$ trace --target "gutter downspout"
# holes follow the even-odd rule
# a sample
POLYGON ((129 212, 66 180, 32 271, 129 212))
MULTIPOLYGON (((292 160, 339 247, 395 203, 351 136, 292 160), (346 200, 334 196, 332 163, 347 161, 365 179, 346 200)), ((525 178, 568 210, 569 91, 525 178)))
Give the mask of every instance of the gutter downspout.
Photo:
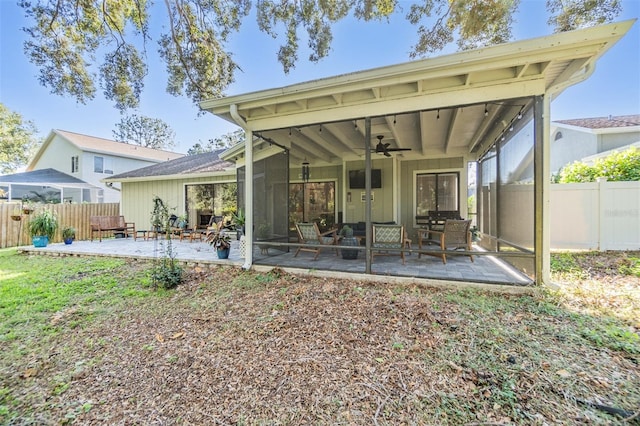
POLYGON ((595 71, 595 64, 589 63, 584 66, 584 72, 548 89, 542 101, 542 143, 544 148, 541 154, 541 166, 537 169, 535 185, 537 189, 535 196, 540 202, 540 215, 535 215, 537 234, 535 238, 535 249, 536 255, 534 268, 537 284, 542 285, 554 286, 550 277, 550 250, 551 240, 550 217, 550 189, 551 183, 550 154, 551 102, 557 95, 569 87, 584 81, 590 77, 595 71))
POLYGON ((253 261, 253 230, 254 224, 253 211, 254 211, 253 202, 253 132, 245 121, 238 112, 237 104, 230 104, 230 113, 235 122, 244 129, 245 133, 245 186, 244 190, 246 223, 245 230, 246 247, 245 254, 245 262, 241 268, 248 270, 251 268, 253 261))

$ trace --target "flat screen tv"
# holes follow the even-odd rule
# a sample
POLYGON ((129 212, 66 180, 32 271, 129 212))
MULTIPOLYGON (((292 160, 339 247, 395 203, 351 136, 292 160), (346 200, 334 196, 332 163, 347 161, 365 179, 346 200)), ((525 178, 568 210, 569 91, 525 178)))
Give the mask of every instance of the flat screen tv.
MULTIPOLYGON (((349 170, 349 187, 352 189, 365 189, 365 170, 349 170)), ((371 189, 382 188, 381 169, 371 169, 371 189)))

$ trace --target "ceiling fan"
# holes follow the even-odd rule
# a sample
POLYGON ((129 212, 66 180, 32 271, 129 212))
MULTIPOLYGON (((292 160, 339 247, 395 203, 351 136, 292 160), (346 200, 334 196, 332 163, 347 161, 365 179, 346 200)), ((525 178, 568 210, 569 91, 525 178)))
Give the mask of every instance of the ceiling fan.
POLYGON ((379 135, 377 136, 378 142, 374 152, 379 154, 383 154, 388 157, 392 156, 391 155, 390 152, 401 151, 409 151, 412 149, 410 148, 390 148, 390 143, 383 143, 382 140, 384 137, 383 135, 379 135))

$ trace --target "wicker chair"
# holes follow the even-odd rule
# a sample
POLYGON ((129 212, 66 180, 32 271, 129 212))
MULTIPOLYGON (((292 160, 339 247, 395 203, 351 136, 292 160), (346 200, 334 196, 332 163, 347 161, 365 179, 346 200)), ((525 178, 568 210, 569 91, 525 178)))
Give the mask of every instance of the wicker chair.
MULTIPOLYGON (((446 264, 446 253, 430 253, 422 251, 423 245, 428 246, 437 246, 440 250, 445 251, 463 249, 470 252, 472 249, 470 228, 471 224, 471 220, 460 220, 446 219, 443 231, 424 229, 418 231, 419 241, 419 258, 423 254, 425 254, 442 258, 442 262, 446 264)), ((473 263, 473 256, 469 255, 469 256, 473 263)))
POLYGON ((404 246, 406 238, 403 225, 373 225, 372 231, 373 235, 371 258, 373 264, 374 257, 377 255, 398 255, 401 257, 403 265, 405 264, 404 246))
MULTIPOLYGON (((296 258, 300 251, 307 251, 315 253, 314 261, 319 255, 322 247, 336 245, 338 240, 337 233, 337 228, 323 233, 321 233, 318 228, 317 223, 313 222, 311 223, 296 223, 296 227, 300 243, 308 246, 299 246, 294 256, 296 258)), ((336 256, 338 252, 336 248, 336 256)))

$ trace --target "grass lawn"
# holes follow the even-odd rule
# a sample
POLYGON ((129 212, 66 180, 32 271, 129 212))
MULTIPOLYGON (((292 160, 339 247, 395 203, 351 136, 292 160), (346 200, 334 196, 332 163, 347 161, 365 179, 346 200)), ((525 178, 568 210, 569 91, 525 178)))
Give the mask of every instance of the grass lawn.
POLYGON ((151 283, 151 264, 132 260, 22 255, 9 248, 0 254, 0 424, 363 424, 479 425, 484 424, 635 424, 640 422, 640 252, 614 253, 553 254, 552 265, 560 290, 537 289, 533 294, 518 295, 462 289, 448 290, 413 285, 385 284, 290 275, 277 270, 264 274, 223 267, 212 270, 191 270, 176 290, 153 290, 151 283))

